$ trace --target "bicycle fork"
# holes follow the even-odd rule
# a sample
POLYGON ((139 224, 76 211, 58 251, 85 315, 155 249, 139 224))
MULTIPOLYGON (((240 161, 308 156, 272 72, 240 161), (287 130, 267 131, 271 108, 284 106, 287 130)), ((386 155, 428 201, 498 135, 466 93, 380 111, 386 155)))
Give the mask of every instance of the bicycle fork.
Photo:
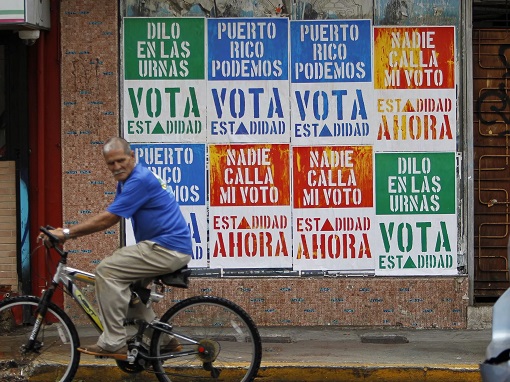
MULTIPOLYGON (((44 291, 36 310, 36 315, 35 319, 34 326, 31 333, 27 343, 22 350, 25 353, 32 351, 39 351, 42 346, 42 342, 38 341, 37 340, 41 326, 48 310, 48 307, 53 295, 56 288, 56 286, 53 282, 52 284, 48 289, 44 291)), ((23 316, 26 312, 22 312, 23 316)))

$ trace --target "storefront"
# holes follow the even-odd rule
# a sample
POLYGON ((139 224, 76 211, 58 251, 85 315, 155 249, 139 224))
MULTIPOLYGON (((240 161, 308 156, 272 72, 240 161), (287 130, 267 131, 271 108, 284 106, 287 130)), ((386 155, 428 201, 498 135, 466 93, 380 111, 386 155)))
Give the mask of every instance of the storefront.
MULTIPOLYGON (((122 135, 132 143, 139 162, 160 175, 177 196, 190 225, 195 251, 192 263, 196 275, 189 290, 169 293, 169 303, 191 294, 221 294, 241 304, 260 325, 356 325, 462 328, 467 326, 467 307, 496 299, 508 286, 505 182, 506 112, 505 94, 506 48, 503 20, 494 18, 497 2, 437 1, 433 2, 381 0, 272 4, 216 2, 188 3, 128 0, 119 2, 52 1, 52 15, 59 15, 52 33, 60 50, 49 67, 60 69, 58 152, 38 145, 40 157, 62 158, 62 219, 48 215, 59 209, 38 210, 32 230, 43 224, 71 226, 102 210, 113 198, 115 187, 101 159, 101 145, 109 136, 122 135), (476 51, 495 58, 490 62, 498 73, 491 72, 481 59, 475 69, 476 51), (499 84, 480 87, 490 76, 497 78, 499 84), (494 36, 499 37, 499 47, 493 46, 494 36)), ((76 266, 90 270, 122 241, 132 242, 128 225, 68 243, 76 266)), ((58 194, 44 192, 50 203, 56 203, 58 194)), ((49 166, 33 162, 44 169, 47 191, 49 166)))

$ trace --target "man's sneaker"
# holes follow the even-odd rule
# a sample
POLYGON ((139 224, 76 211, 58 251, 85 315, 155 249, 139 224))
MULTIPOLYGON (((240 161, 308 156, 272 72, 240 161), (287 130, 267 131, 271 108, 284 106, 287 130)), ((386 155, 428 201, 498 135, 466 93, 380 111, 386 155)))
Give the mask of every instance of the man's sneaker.
POLYGON ((161 353, 165 353, 178 352, 182 351, 182 346, 179 342, 175 337, 172 337, 168 343, 160 348, 161 353))
POLYGON ((115 351, 111 352, 106 350, 102 348, 96 344, 93 345, 85 346, 77 348, 78 351, 85 354, 93 355, 97 357, 102 357, 113 358, 119 360, 127 360, 127 356, 128 348, 126 344, 121 348, 115 351))

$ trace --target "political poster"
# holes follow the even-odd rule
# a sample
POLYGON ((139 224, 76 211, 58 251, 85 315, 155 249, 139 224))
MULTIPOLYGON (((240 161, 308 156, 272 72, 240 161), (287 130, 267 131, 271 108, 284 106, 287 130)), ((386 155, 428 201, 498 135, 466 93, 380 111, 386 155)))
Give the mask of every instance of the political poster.
MULTIPOLYGON (((159 178, 162 185, 169 192, 173 193, 189 226, 193 247, 192 259, 189 265, 193 267, 207 267, 207 213, 205 159, 205 144, 131 144, 137 162, 150 170, 159 178)), ((129 244, 134 244, 132 228, 128 230, 129 234, 126 240, 129 244)))
POLYGON ((457 270, 456 158, 454 153, 428 152, 417 153, 411 152, 401 152, 397 153, 375 153, 376 203, 376 217, 373 222, 376 233, 373 248, 377 248, 375 255, 377 259, 376 275, 456 274, 457 270))
POLYGON ((376 151, 421 151, 425 150, 438 151, 456 151, 456 131, 457 119, 456 96, 455 33, 454 27, 374 27, 374 83, 377 113, 377 120, 375 128, 377 132, 375 146, 376 151))
POLYGON ((209 217, 210 263, 211 268, 292 268, 292 253, 290 185, 290 146, 286 144, 243 144, 221 145, 209 145, 210 178, 210 213, 209 217))
POLYGON ((372 253, 376 261, 376 275, 387 276, 403 276, 420 275, 424 276, 443 275, 457 275, 457 219, 455 215, 419 215, 411 219, 409 216, 401 215, 381 216, 373 218, 373 228, 377 231, 372 242, 372 253))
POLYGON ((213 143, 229 142, 234 143, 261 142, 290 143, 290 111, 288 77, 288 19, 284 18, 218 18, 208 20, 208 85, 207 108, 208 112, 207 129, 208 142, 213 143))
POLYGON ((293 147, 293 182, 294 208, 350 208, 373 207, 373 162, 371 146, 303 146, 301 147, 293 147))
POLYGON ((373 214, 373 155, 371 146, 295 146, 293 150, 293 210, 294 234, 293 239, 294 269, 305 270, 331 270, 360 272, 374 269, 374 261, 370 247, 371 218, 373 214))
POLYGON ((455 28, 451 26, 416 26, 412 27, 374 27, 374 88, 379 89, 454 89, 456 77, 455 54, 455 28))
POLYGON ((205 20, 197 18, 124 18, 124 39, 123 128, 124 138, 131 142, 205 142, 206 131, 205 52, 205 20))
POLYGON ((454 153, 442 153, 434 152, 410 153, 401 152, 397 153, 377 153, 375 170, 376 188, 376 215, 404 214, 408 215, 421 214, 455 214, 456 208, 456 165, 454 153))
POLYGON ((311 20, 307 21, 292 21, 290 25, 291 42, 290 46, 291 58, 291 79, 292 145, 326 144, 334 140, 338 143, 358 144, 369 143, 374 134, 372 123, 374 118, 372 72, 372 41, 370 20, 311 20))
POLYGON ((330 209, 315 210, 309 209, 296 211, 293 216, 294 231, 293 236, 293 270, 309 270, 336 271, 347 274, 353 274, 374 273, 376 257, 374 256, 372 246, 373 218, 371 210, 366 208, 345 210, 329 208, 330 209))
POLYGON ((455 33, 454 26, 373 26, 371 19, 306 19, 289 21, 286 17, 261 17, 184 18, 124 18, 123 135, 133 144, 138 162, 157 174, 177 198, 188 221, 194 244, 194 256, 191 266, 243 272, 252 270, 369 274, 385 276, 456 275, 457 263, 457 81, 455 33))

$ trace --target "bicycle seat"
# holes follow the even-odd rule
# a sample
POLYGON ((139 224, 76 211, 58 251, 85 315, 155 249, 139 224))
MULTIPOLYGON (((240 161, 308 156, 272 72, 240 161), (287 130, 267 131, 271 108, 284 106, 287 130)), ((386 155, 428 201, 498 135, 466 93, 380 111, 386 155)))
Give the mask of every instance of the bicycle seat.
POLYGON ((193 271, 190 269, 188 269, 187 265, 171 273, 165 274, 157 277, 156 280, 158 280, 165 285, 170 286, 181 288, 188 288, 189 282, 189 277, 193 271))

